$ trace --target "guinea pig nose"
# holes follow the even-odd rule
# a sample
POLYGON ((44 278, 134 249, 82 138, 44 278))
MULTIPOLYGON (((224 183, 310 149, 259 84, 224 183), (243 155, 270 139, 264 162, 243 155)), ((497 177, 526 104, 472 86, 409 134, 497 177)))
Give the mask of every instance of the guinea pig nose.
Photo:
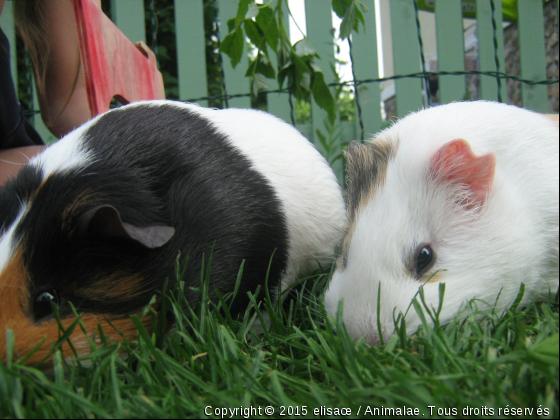
POLYGON ((60 300, 59 295, 57 291, 53 289, 40 292, 35 299, 33 306, 33 310, 34 318, 36 322, 40 322, 50 318, 53 314, 52 303, 60 307, 60 300))

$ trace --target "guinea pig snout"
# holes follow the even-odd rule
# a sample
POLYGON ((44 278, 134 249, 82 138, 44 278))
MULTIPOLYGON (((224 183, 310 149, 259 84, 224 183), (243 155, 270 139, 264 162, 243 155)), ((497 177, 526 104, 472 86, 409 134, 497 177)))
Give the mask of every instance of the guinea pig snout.
MULTIPOLYGON (((348 335, 355 341, 361 340, 375 346, 387 341, 401 323, 403 316, 406 320, 406 329, 409 334, 415 331, 420 325, 420 319, 411 302, 418 297, 418 285, 405 278, 392 278, 388 281, 376 281, 377 276, 368 271, 358 272, 351 272, 349 267, 345 269, 337 269, 325 294, 325 308, 328 315, 335 318, 342 302, 342 310, 341 317, 348 335)), ((427 285, 425 289, 425 297, 428 302, 437 301, 437 285, 427 285)))
MULTIPOLYGON (((348 334, 353 340, 357 341, 361 339, 372 345, 379 345, 381 341, 379 334, 379 326, 377 320, 376 304, 377 302, 377 293, 370 294, 361 288, 358 290, 341 271, 337 270, 334 274, 330 284, 325 294, 324 302, 326 311, 328 315, 334 318, 341 316, 346 330, 348 334), (341 310, 340 314, 337 313, 341 310)), ((386 327, 382 324, 381 329, 384 337, 388 332, 386 327)))

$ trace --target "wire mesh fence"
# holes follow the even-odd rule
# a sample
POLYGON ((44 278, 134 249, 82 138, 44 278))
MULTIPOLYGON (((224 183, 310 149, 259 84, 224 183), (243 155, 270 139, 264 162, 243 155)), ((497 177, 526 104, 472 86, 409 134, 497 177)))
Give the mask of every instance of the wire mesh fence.
MULTIPOLYGON (((207 79, 214 79, 214 89, 208 88, 208 95, 188 97, 179 97, 176 85, 181 82, 186 83, 170 69, 177 66, 176 57, 169 53, 173 49, 170 44, 174 42, 165 31, 174 31, 174 28, 164 28, 160 23, 162 17, 168 18, 176 12, 170 3, 153 0, 145 0, 144 4, 145 24, 148 43, 158 58, 166 81, 168 97, 176 100, 199 103, 204 102, 216 107, 227 107, 234 98, 250 98, 253 106, 266 109, 272 94, 276 94, 273 100, 286 100, 289 106, 289 119, 294 126, 299 122, 296 113, 298 107, 289 88, 263 89, 256 95, 250 92, 233 93, 224 74, 224 61, 229 59, 219 53, 220 41, 224 35, 220 33, 218 1, 214 0, 204 0, 204 8, 209 9, 214 8, 214 21, 206 31, 203 42, 210 45, 206 53, 208 61, 213 60, 217 63, 207 75, 207 79)), ((420 71, 373 78, 358 78, 354 72, 355 59, 359 59, 361 53, 355 51, 351 38, 347 39, 353 76, 351 81, 336 81, 327 84, 332 88, 341 88, 350 92, 355 108, 353 118, 357 124, 356 137, 363 139, 366 134, 364 119, 368 118, 362 111, 361 88, 399 80, 421 80, 423 104, 429 106, 433 105, 433 86, 441 76, 459 76, 473 78, 489 77, 494 80, 496 96, 492 99, 501 102, 508 102, 507 96, 504 92, 507 81, 513 81, 525 86, 548 85, 559 85, 558 77, 536 80, 503 71, 505 67, 499 53, 499 40, 503 26, 499 17, 500 0, 489 1, 491 12, 490 19, 491 23, 494 70, 483 70, 468 67, 451 71, 430 71, 425 57, 418 0, 410 0, 413 7, 417 48, 419 52, 420 71)), ((20 81, 19 86, 20 100, 27 110, 26 115, 32 118, 39 112, 31 89, 30 76, 32 72, 23 46, 18 43, 20 81)), ((112 2, 103 0, 104 10, 110 16, 112 2)), ((392 118, 386 111, 385 120, 392 118)), ((556 62, 559 50, 556 46, 556 62)), ((556 45, 558 27, 556 22, 556 45)), ((181 20, 176 16, 176 23, 181 20)), ((396 101, 400 100, 397 92, 396 101)), ((208 12, 204 11, 206 20, 208 12)), ((550 2, 553 7, 556 2, 550 2)), ((458 83, 464 83, 462 78, 458 83)), ((474 97, 464 99, 477 99, 474 97)))

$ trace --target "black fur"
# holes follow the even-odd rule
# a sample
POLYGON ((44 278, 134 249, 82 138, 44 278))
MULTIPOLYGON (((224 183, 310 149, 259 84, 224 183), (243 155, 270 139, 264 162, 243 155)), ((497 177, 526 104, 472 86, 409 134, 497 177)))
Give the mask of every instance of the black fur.
MULTIPOLYGON (((264 284, 271 257, 274 253, 269 278, 269 289, 275 291, 287 260, 288 235, 281 203, 263 175, 250 167, 250 162, 204 119, 188 110, 170 105, 124 107, 105 114, 84 133, 85 148, 93 153, 93 160, 87 166, 52 175, 44 180, 31 168, 25 170, 2 190, 0 196, 0 226, 11 226, 20 208, 19 197, 31 203, 28 213, 17 226, 16 237, 20 239, 24 262, 31 281, 32 299, 43 290, 54 289, 79 310, 91 313, 129 314, 147 304, 154 292, 162 289, 165 280, 175 281, 175 262, 179 251, 183 262, 188 257, 184 279, 188 286, 199 286, 203 255, 207 262, 212 252, 211 285, 223 293, 232 292, 240 265, 246 259, 243 280, 233 307, 234 312, 242 311, 248 303, 247 293, 264 284), (81 215, 95 207, 109 205, 117 209, 123 222, 136 226, 172 226, 176 233, 165 245, 152 249, 128 238, 109 238, 90 232, 82 233, 77 227, 81 215), (134 278, 138 283, 134 293, 120 293, 124 288, 114 280, 115 274, 121 279, 134 278)), ((193 304, 198 296, 187 287, 185 293, 193 304)))

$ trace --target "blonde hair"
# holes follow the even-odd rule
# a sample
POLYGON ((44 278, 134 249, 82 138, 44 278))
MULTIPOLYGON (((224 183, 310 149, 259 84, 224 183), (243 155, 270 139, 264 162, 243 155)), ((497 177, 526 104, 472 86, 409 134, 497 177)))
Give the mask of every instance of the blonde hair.
POLYGON ((69 103, 78 81, 81 69, 81 61, 78 53, 78 59, 74 81, 62 108, 53 115, 53 110, 49 109, 49 98, 47 95, 47 77, 52 60, 51 55, 52 49, 49 34, 51 30, 49 26, 47 17, 48 9, 48 3, 43 0, 18 0, 13 2, 13 7, 14 17, 17 29, 25 44, 34 69, 37 92, 41 106, 41 114, 46 125, 50 128, 59 118, 65 110, 69 103))
POLYGON ((35 74, 35 78, 38 94, 42 98, 46 98, 46 89, 45 89, 48 60, 50 53, 50 47, 47 36, 48 29, 45 17, 45 13, 44 1, 28 0, 19 0, 13 2, 13 9, 14 17, 17 29, 27 48, 28 53, 32 62, 35 74))

